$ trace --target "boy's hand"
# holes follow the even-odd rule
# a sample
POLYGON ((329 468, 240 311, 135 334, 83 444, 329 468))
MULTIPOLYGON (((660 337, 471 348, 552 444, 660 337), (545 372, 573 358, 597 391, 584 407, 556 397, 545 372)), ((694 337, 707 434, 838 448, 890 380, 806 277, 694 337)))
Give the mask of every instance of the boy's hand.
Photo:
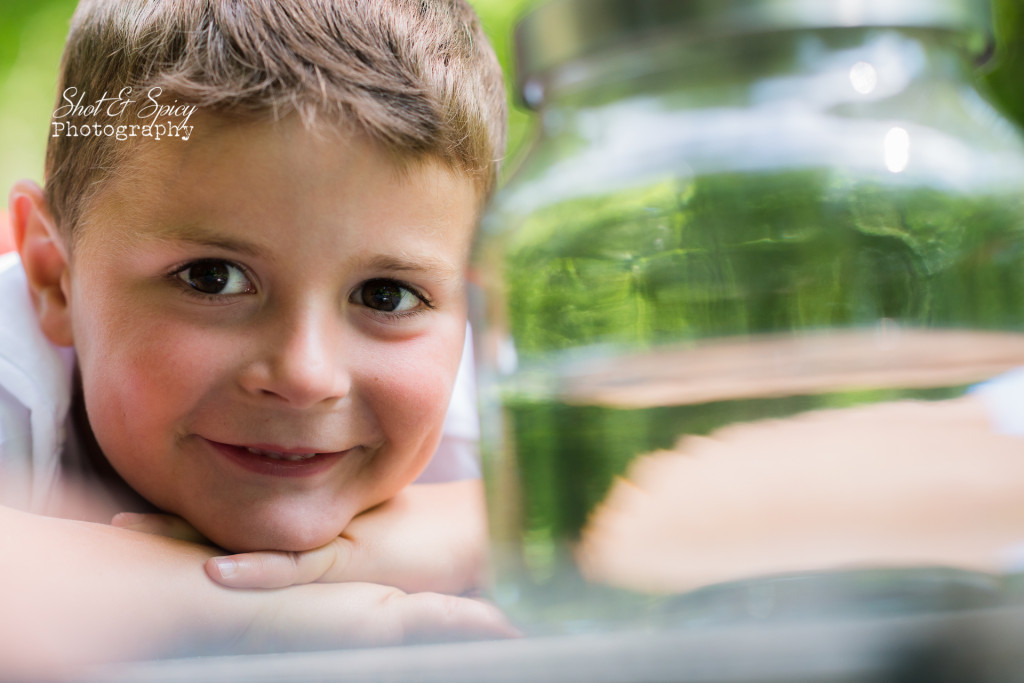
MULTIPOLYGON (((304 552, 263 551, 211 558, 206 564, 206 572, 214 581, 232 588, 275 588, 307 583, 365 581, 393 586, 410 593, 427 591, 454 594, 465 594, 479 587, 483 570, 486 545, 486 525, 482 484, 479 479, 435 484, 419 484, 408 487, 393 499, 356 517, 339 537, 323 547, 304 552)), ((112 521, 117 526, 202 543, 202 537, 185 521, 173 516, 121 514, 112 521)))
POLYGON ((260 613, 232 645, 235 651, 294 651, 327 648, 399 645, 447 641, 516 638, 522 635, 495 606, 479 600, 435 593, 406 593, 396 588, 368 583, 354 582, 334 585, 314 584, 293 587, 282 593, 258 591, 257 596, 271 598, 275 606, 260 613))

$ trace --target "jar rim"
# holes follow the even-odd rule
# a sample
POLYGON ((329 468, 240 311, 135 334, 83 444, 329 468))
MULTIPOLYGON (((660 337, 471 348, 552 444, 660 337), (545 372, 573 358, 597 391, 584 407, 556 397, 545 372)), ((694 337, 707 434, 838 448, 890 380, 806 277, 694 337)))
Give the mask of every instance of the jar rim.
POLYGON ((921 28, 968 34, 991 34, 991 8, 985 0, 551 0, 529 11, 517 24, 514 36, 518 91, 529 107, 531 98, 524 95, 530 83, 557 66, 648 36, 669 31, 681 38, 723 38, 783 31, 840 28, 921 28))

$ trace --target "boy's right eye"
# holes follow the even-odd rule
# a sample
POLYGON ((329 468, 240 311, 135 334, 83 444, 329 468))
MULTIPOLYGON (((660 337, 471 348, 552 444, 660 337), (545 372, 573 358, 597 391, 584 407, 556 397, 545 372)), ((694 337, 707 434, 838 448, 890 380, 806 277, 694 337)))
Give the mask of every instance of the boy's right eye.
POLYGON ((225 296, 254 293, 255 289, 250 279, 240 267, 228 261, 217 259, 202 259, 188 264, 174 273, 177 278, 199 293, 207 295, 218 295, 225 296))

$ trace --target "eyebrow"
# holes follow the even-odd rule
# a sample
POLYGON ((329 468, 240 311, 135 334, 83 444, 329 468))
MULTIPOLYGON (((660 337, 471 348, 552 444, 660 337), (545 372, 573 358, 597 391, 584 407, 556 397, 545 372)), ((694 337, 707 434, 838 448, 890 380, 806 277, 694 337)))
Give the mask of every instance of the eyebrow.
POLYGON ((270 257, 273 253, 253 243, 244 240, 213 235, 198 226, 190 224, 182 224, 160 230, 151 234, 153 238, 161 241, 180 242, 222 249, 254 257, 270 257))
MULTIPOLYGON (((180 224, 152 234, 153 238, 163 241, 181 242, 227 250, 248 256, 273 260, 274 250, 267 250, 254 243, 239 239, 214 235, 193 224, 180 224)), ((378 254, 369 258, 364 265, 369 269, 391 272, 407 272, 433 274, 445 280, 459 279, 461 271, 447 259, 429 255, 393 254, 378 254)))
POLYGON ((392 272, 409 272, 428 273, 437 275, 444 279, 457 279, 460 275, 458 268, 448 260, 428 255, 405 255, 379 254, 367 260, 367 267, 372 270, 380 270, 392 272))

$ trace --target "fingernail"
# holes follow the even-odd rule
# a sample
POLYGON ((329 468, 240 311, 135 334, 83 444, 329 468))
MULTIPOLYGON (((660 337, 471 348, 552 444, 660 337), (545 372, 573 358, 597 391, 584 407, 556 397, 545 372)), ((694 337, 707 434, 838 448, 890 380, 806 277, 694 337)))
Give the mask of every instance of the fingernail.
POLYGON ((115 515, 111 520, 110 525, 117 527, 129 527, 138 522, 139 520, 139 515, 135 513, 126 512, 122 512, 115 515))
POLYGON ((213 562, 221 578, 226 579, 234 576, 237 570, 237 563, 233 559, 227 558, 213 558, 213 562))

